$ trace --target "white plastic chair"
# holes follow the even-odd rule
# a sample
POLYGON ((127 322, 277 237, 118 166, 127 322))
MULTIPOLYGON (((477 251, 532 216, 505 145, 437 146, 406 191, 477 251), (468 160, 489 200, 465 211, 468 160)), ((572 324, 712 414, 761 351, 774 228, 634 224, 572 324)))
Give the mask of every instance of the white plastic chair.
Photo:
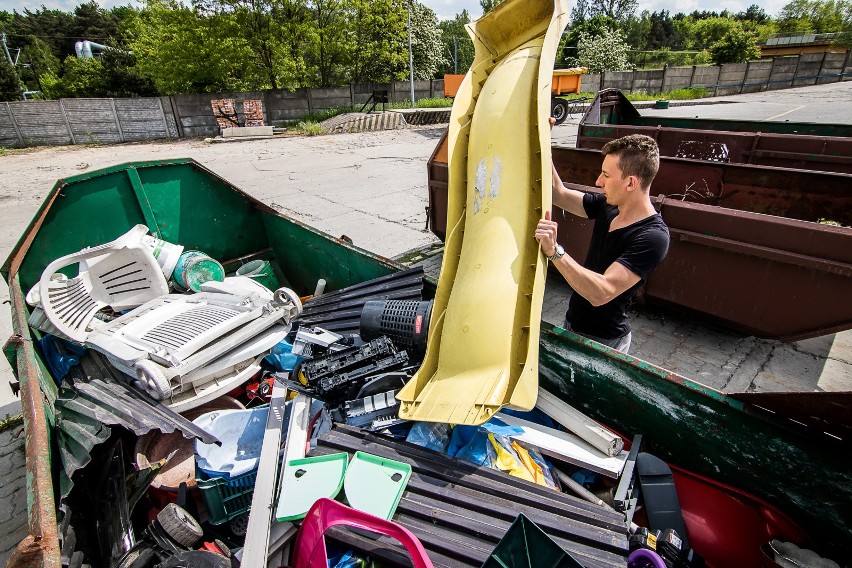
POLYGON ((114 241, 56 259, 46 267, 39 281, 39 291, 41 306, 50 322, 67 337, 83 344, 92 330, 92 321, 96 313, 108 306, 116 312, 139 306, 148 301, 168 293, 168 286, 162 271, 151 251, 142 241, 149 229, 143 225, 137 225, 114 241), (79 275, 73 278, 54 278, 60 270, 74 264, 79 264, 79 275))
POLYGON ((223 370, 232 369, 270 349, 287 335, 289 322, 301 312, 301 304, 296 293, 283 287, 274 293, 247 277, 231 277, 222 282, 204 283, 201 292, 188 295, 168 295, 155 299, 100 327, 89 335, 86 345, 105 354, 114 366, 137 380, 137 385, 155 398, 168 403, 173 397, 221 376, 223 370))

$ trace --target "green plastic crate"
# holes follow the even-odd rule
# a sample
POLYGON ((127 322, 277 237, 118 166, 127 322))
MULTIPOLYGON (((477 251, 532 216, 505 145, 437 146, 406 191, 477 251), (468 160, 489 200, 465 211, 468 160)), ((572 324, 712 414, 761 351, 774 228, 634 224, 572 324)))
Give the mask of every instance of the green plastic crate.
POLYGON ((480 568, 582 568, 581 564, 574 559, 540 528, 523 514, 519 514, 490 555, 480 568))
POLYGON ((197 486, 200 490, 208 513, 208 522, 214 525, 219 525, 235 518, 247 512, 250 508, 257 475, 257 469, 231 478, 221 478, 197 479, 197 486))

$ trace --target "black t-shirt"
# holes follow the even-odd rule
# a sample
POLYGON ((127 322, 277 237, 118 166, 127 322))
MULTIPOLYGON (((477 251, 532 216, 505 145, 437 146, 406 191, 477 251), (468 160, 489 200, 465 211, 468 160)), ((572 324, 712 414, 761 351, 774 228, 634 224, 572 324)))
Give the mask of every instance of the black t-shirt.
POLYGON ((637 290, 666 255, 669 244, 669 230, 660 215, 656 214, 625 227, 610 231, 610 225, 618 213, 617 207, 607 204, 605 195, 588 193, 583 196, 583 205, 589 219, 595 220, 588 254, 583 266, 602 275, 613 262, 618 262, 640 277, 639 282, 606 304, 594 308, 585 298, 576 293, 571 296, 567 316, 573 331, 603 339, 613 339, 622 337, 630 331, 626 310, 637 290))

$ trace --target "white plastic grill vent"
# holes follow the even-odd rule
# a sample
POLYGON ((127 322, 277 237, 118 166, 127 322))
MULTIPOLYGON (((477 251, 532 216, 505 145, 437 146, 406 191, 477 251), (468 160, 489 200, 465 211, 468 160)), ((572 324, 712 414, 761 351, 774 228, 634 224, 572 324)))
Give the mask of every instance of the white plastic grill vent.
POLYGON ((141 338, 145 341, 174 349, 179 349, 204 333, 241 314, 242 313, 230 308, 220 306, 204 305, 184 312, 162 323, 151 329, 141 338))

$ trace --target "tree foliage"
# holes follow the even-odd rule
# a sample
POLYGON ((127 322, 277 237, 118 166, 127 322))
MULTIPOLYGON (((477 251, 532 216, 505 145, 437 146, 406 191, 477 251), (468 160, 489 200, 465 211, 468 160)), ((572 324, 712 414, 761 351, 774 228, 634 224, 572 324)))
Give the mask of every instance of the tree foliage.
POLYGON ((793 0, 782 8, 778 20, 779 31, 784 32, 834 33, 852 30, 852 2, 848 0, 793 0))
POLYGON ((581 32, 578 44, 578 50, 577 63, 581 66, 587 67, 591 73, 598 73, 602 71, 617 71, 629 69, 627 54, 629 49, 619 31, 606 28, 600 34, 593 36, 585 32, 581 32))
POLYGON ((4 56, 0 58, 0 101, 7 101, 20 100, 22 92, 21 88, 21 84, 15 69, 4 56))
POLYGON ((467 10, 463 10, 452 19, 439 22, 438 26, 441 32, 441 39, 443 46, 443 53, 446 57, 444 65, 439 67, 438 74, 442 75, 448 73, 466 73, 473 61, 475 53, 473 43, 464 27, 471 21, 467 10))
POLYGON ((742 29, 732 29, 712 45, 710 49, 713 63, 719 65, 726 63, 737 63, 746 62, 752 59, 756 59, 760 57, 760 50, 756 44, 756 37, 752 33, 743 31, 742 29))
POLYGON ((413 2, 411 6, 411 29, 414 78, 418 80, 429 80, 437 73, 439 67, 443 67, 447 60, 441 38, 441 31, 437 24, 437 18, 433 10, 418 2, 413 2))
POLYGON ((578 0, 575 6, 572 10, 571 16, 572 22, 578 24, 598 16, 602 16, 620 23, 626 21, 630 16, 634 15, 638 4, 638 0, 578 0))

